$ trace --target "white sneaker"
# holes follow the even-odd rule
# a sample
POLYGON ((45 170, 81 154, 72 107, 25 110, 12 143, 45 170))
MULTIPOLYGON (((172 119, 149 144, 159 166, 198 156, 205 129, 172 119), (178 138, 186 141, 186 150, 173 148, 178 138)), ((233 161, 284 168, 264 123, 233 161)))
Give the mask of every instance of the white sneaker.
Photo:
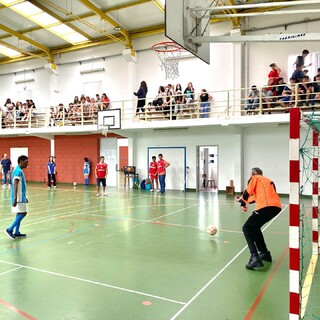
POLYGON ((56 186, 53 187, 56 188, 56 186))
POLYGON ((157 192, 160 192, 162 190, 158 189, 157 188, 157 192))
POLYGON ((154 192, 154 189, 150 189, 150 192, 154 192))
POLYGON ((4 185, 3 183, 2 188, 5 189, 6 187, 5 183, 4 185))
POLYGON ((108 194, 106 192, 102 195, 107 196, 108 196, 108 194))
POLYGON ((96 197, 99 197, 101 195, 98 193, 97 192, 96 197))
POLYGON ((12 188, 11 187, 10 183, 8 186, 8 189, 12 188))
POLYGON ((50 189, 52 188, 48 186, 48 189, 50 189))

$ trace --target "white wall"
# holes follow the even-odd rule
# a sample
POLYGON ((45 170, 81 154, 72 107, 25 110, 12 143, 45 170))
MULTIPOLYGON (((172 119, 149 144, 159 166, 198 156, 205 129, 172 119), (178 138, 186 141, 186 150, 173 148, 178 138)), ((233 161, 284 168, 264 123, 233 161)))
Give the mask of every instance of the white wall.
MULTIPOLYGON (((162 132, 145 130, 135 134, 135 147, 133 148, 134 158, 133 163, 137 168, 137 172, 144 174, 147 172, 147 151, 148 147, 164 147, 181 146, 186 147, 187 166, 190 167, 187 182, 187 188, 192 189, 196 189, 196 172, 197 146, 210 145, 217 145, 219 150, 218 169, 218 180, 217 184, 220 190, 224 190, 231 180, 234 180, 236 193, 242 191, 248 180, 252 167, 260 167, 264 172, 264 174, 274 181, 279 193, 289 193, 289 178, 288 174, 289 170, 289 126, 267 125, 265 126, 252 126, 248 128, 224 127, 189 128, 188 130, 181 131, 174 129, 162 130, 162 132)), ((164 154, 165 159, 170 159, 170 152, 168 148, 167 154, 164 154)), ((170 175, 170 171, 168 167, 168 175, 170 175)))

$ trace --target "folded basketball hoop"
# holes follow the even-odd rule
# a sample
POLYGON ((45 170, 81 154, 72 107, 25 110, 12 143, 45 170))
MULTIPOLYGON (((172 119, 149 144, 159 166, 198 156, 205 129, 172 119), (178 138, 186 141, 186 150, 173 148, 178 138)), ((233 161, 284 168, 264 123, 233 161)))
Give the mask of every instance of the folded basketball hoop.
POLYGON ((174 42, 161 42, 154 44, 151 48, 155 51, 158 57, 160 67, 162 71, 165 70, 166 79, 175 79, 179 77, 179 67, 178 69, 179 61, 181 56, 181 52, 185 51, 185 49, 179 45, 174 42))

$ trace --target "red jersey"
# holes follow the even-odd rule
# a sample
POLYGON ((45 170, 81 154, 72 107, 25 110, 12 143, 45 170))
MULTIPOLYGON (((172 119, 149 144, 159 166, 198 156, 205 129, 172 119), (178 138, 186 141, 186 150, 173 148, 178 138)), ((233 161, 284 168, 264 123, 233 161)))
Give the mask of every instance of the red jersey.
POLYGON ((166 170, 165 168, 168 163, 163 159, 161 161, 160 159, 157 163, 157 168, 159 176, 160 175, 164 175, 166 174, 166 170))
POLYGON ((273 78, 271 79, 273 79, 273 83, 271 84, 276 84, 277 82, 278 77, 279 79, 279 74, 278 70, 274 69, 275 70, 271 70, 268 76, 269 79, 273 78))
POLYGON ((102 163, 98 163, 96 167, 96 174, 97 178, 106 178, 108 166, 106 163, 100 164, 102 163))
POLYGON ((157 174, 157 162, 153 162, 153 160, 150 164, 149 169, 149 174, 153 174, 151 175, 157 174))

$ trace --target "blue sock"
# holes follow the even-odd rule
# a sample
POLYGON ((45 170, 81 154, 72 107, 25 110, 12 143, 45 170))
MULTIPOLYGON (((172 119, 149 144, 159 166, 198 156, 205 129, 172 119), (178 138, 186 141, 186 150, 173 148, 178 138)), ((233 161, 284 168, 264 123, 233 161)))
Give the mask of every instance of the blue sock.
POLYGON ((25 216, 25 214, 19 213, 16 216, 16 217, 14 221, 10 227, 8 229, 11 233, 15 227, 16 228, 15 233, 19 233, 20 224, 22 220, 25 216))
POLYGON ((87 177, 85 180, 85 186, 88 186, 89 182, 89 179, 87 177))

